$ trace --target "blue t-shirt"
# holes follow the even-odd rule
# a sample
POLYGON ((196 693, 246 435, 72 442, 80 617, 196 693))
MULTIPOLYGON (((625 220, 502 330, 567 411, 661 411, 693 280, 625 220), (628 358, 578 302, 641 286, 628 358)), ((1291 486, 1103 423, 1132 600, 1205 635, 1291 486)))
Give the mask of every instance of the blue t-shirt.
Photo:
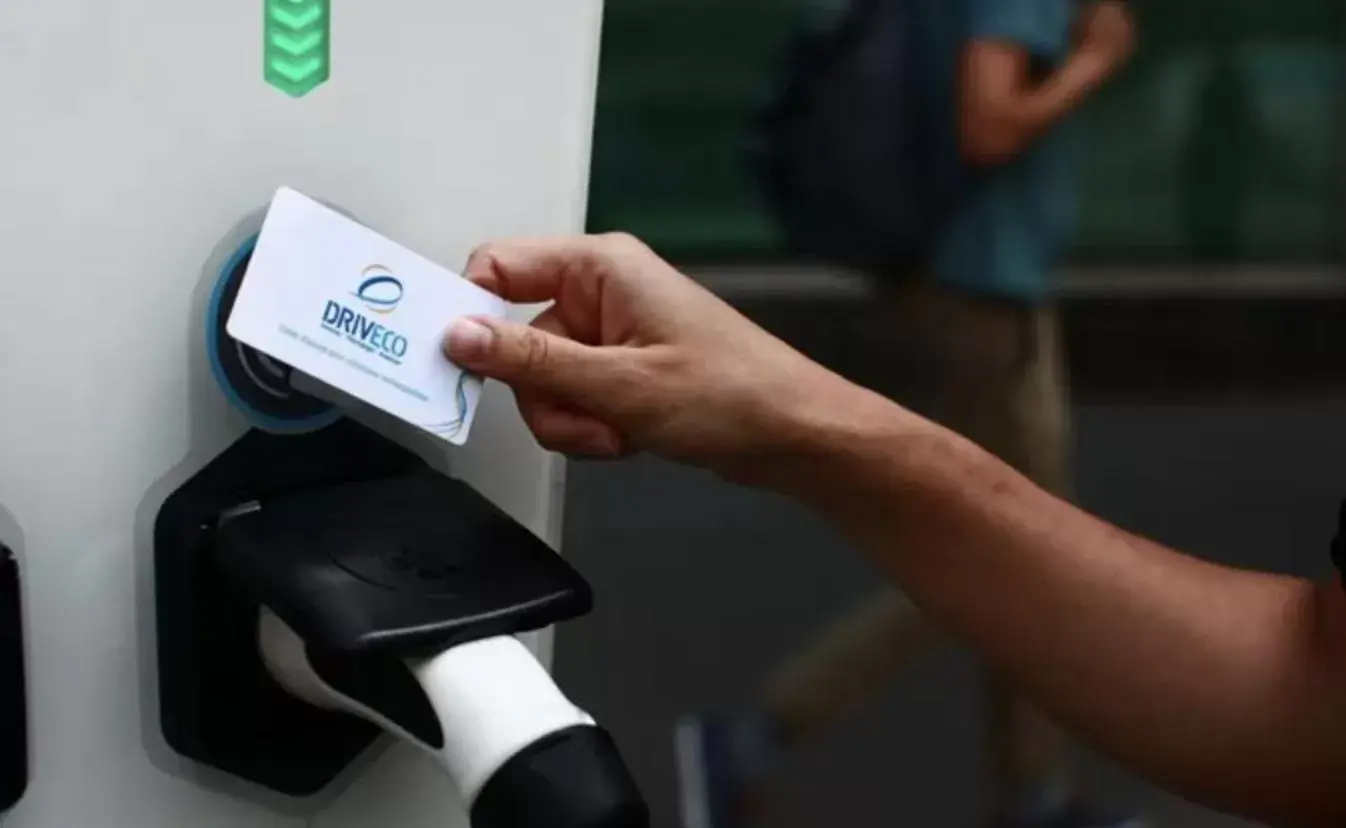
POLYGON ((952 214, 939 232, 934 253, 933 275, 938 283, 969 291, 1034 302, 1051 297, 1053 267, 1074 227, 1075 198, 1066 129, 1060 126, 1038 139, 1027 152, 1005 166, 973 167, 962 162, 957 133, 959 63, 964 48, 973 39, 998 39, 1021 45, 1040 63, 1057 66, 1069 53, 1074 4, 1071 0, 914 0, 924 74, 931 82, 937 127, 938 165, 946 181, 956 181, 958 196, 952 214))

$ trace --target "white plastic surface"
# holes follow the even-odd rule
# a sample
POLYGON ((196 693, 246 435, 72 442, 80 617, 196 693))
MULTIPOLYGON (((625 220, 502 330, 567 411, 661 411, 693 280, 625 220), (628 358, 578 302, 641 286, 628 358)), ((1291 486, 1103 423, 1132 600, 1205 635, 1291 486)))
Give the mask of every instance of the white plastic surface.
POLYGON ((595 724, 592 718, 564 696, 535 657, 516 638, 504 637, 469 643, 412 666, 413 672, 426 692, 448 737, 445 747, 434 755, 458 785, 465 800, 474 801, 489 778, 516 753, 546 736, 572 727, 595 724))
POLYGON ((303 641, 273 613, 264 609, 259 627, 259 645, 271 674, 294 695, 320 707, 350 712, 369 720, 433 757, 442 767, 469 808, 494 773, 520 751, 547 736, 577 726, 594 726, 593 718, 567 699, 532 652, 515 638, 506 636, 471 642, 407 664, 436 713, 446 743, 441 748, 428 745, 382 714, 334 689, 311 667, 303 641))
MULTIPOLYGON (((199 300, 209 286, 204 263, 226 234, 283 183, 335 204, 417 251, 458 269, 475 242, 498 235, 569 232, 582 228, 600 13, 599 0, 334 0, 333 77, 305 99, 292 100, 261 81, 262 0, 205 0, 175 5, 156 0, 9 0, 0 6, 0 268, 5 317, 0 332, 0 506, 11 516, 24 564, 32 694, 33 780, 25 801, 1 819, 5 828, 350 828, 375 824, 408 828, 453 828, 467 824, 439 770, 411 748, 392 750, 360 766, 327 797, 295 803, 189 764, 165 749, 157 724, 151 548, 152 519, 164 496, 244 430, 204 368, 199 300)), ((470 446, 447 457, 456 471, 553 544, 558 540, 560 468, 527 437, 505 391, 491 385, 470 446)))

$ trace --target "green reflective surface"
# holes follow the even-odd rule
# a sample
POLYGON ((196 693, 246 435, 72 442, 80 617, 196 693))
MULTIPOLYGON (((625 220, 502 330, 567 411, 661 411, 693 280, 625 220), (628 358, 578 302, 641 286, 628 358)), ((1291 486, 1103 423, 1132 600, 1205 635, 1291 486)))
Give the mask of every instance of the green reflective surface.
MULTIPOLYGON (((1081 213, 1074 258, 1116 261, 1229 261, 1324 262, 1338 259, 1346 223, 1340 157, 1346 150, 1344 76, 1346 4, 1333 0, 1133 0, 1141 24, 1141 50, 1123 77, 1077 115, 1081 213)), ((744 164, 754 107, 771 91, 778 52, 802 5, 800 0, 607 0, 589 223, 593 230, 628 229, 650 239, 664 252, 686 259, 775 258, 781 247, 744 164)))

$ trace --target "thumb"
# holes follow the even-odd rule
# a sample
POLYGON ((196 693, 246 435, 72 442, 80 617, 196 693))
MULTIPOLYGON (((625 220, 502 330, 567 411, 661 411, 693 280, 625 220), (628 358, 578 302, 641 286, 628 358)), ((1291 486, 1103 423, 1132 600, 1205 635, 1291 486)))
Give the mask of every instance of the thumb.
POLYGON ((512 387, 541 392, 572 400, 594 393, 603 383, 608 367, 597 349, 531 326, 489 317, 465 317, 454 322, 445 339, 445 352, 450 360, 464 369, 504 382, 512 387))

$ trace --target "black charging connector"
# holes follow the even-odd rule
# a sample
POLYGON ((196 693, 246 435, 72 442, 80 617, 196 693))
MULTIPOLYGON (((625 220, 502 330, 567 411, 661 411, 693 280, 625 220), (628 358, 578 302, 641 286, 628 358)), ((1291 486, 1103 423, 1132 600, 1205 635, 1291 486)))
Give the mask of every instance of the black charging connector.
POLYGON ((0 810, 6 810, 18 802, 27 787, 28 770, 26 681, 22 624, 21 591, 18 563, 10 549, 0 544, 0 810))

